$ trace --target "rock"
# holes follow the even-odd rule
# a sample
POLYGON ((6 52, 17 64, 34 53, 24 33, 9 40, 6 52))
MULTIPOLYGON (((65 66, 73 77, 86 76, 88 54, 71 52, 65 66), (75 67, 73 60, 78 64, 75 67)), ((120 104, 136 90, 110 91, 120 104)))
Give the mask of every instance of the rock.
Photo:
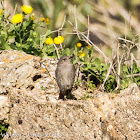
POLYGON ((5 121, 3 122, 8 123, 9 112, 10 110, 8 98, 7 96, 0 95, 0 121, 5 121))
POLYGON ((38 57, 26 54, 22 52, 14 51, 10 51, 3 51, 0 55, 0 92, 0 120, 6 120, 9 124, 8 130, 6 136, 4 136, 4 140, 19 139, 33 139, 37 140, 46 139, 54 139, 61 140, 65 139, 70 140, 77 140, 75 139, 84 140, 129 140, 133 139, 135 140, 139 140, 140 136, 140 91, 136 84, 132 84, 126 89, 121 91, 120 94, 110 94, 99 92, 92 96, 95 98, 83 100, 81 99, 85 93, 79 86, 77 90, 73 90, 73 94, 78 95, 78 100, 58 100, 59 91, 57 85, 55 81, 54 73, 56 68, 57 61, 47 58, 42 60, 38 57))

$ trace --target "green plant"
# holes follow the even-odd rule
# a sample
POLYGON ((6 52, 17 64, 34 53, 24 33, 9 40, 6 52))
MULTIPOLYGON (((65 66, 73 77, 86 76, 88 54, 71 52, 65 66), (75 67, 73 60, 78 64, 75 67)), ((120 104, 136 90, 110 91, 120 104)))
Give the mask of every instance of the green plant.
POLYGON ((15 20, 9 18, 9 15, 6 15, 4 12, 4 7, 0 16, 0 50, 11 49, 19 50, 24 51, 27 53, 33 54, 40 55, 41 51, 38 46, 37 44, 39 43, 39 36, 36 30, 36 29, 38 26, 34 21, 34 15, 30 15, 30 16, 26 18, 27 15, 23 14, 18 14, 13 17, 14 19, 15 20), (20 21, 17 20, 21 19, 20 20, 20 21))
MULTIPOLYGON (((103 63, 102 64, 99 58, 97 58, 92 61, 90 62, 92 63, 84 63, 83 67, 81 68, 82 72, 86 75, 86 80, 88 81, 88 85, 91 85, 92 87, 96 87, 104 82, 104 81, 106 77, 107 71, 109 67, 109 64, 107 65, 103 63)), ((109 92, 115 89, 116 85, 116 81, 114 76, 110 75, 109 76, 106 82, 105 86, 105 90, 109 92)))
POLYGON ((133 63, 132 69, 131 66, 122 65, 121 68, 121 79, 120 83, 121 89, 125 89, 127 87, 132 83, 134 82, 137 83, 138 86, 140 86, 140 78, 139 74, 140 72, 140 68, 137 67, 136 63, 133 63))
POLYGON ((0 123, 0 140, 2 140, 4 135, 6 134, 7 130, 9 125, 8 124, 0 123))
MULTIPOLYGON (((53 44, 49 43, 45 43, 48 37, 50 37, 51 31, 48 27, 49 27, 49 19, 47 18, 41 18, 39 22, 36 18, 35 20, 35 13, 31 14, 32 10, 31 9, 32 8, 30 5, 30 9, 26 9, 24 9, 29 7, 25 6, 23 7, 22 8, 22 13, 18 14, 16 14, 12 17, 8 14, 5 13, 4 6, 2 10, 1 11, 0 18, 0 50, 11 49, 22 51, 23 51, 29 54, 37 55, 42 57, 45 56, 57 57, 56 50, 56 49, 53 44), (46 32, 43 34, 41 35, 38 33, 45 30, 46 32)), ((59 43, 58 38, 57 36, 56 39, 55 38, 57 44, 59 43)))

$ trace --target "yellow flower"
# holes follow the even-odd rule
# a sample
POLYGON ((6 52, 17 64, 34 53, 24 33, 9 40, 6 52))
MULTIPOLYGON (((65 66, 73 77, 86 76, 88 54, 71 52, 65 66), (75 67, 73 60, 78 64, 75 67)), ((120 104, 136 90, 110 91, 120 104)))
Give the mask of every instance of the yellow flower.
POLYGON ((89 45, 86 47, 89 49, 92 47, 89 45))
POLYGON ((31 6, 27 5, 23 5, 21 8, 24 13, 26 14, 30 14, 32 12, 33 8, 31 6))
POLYGON ((0 16, 2 12, 2 11, 0 8, 0 16))
POLYGON ((62 36, 58 36, 54 38, 54 43, 57 44, 63 43, 64 39, 64 37, 62 36))
POLYGON ((15 14, 17 15, 13 16, 12 20, 11 20, 14 24, 22 22, 23 18, 23 15, 21 14, 15 14))
POLYGON ((32 15, 31 20, 34 21, 35 19, 34 15, 33 17, 32 15))
POLYGON ((80 47, 83 45, 81 43, 77 43, 77 47, 81 48, 80 47))
POLYGON ((77 53, 78 56, 83 57, 85 56, 85 53, 82 51, 81 51, 77 53))
POLYGON ((46 23, 49 24, 50 22, 49 18, 46 18, 46 23))
POLYGON ((39 19, 43 22, 45 21, 45 18, 43 18, 39 19))
POLYGON ((51 37, 47 38, 48 39, 44 42, 47 44, 53 44, 53 39, 51 37))

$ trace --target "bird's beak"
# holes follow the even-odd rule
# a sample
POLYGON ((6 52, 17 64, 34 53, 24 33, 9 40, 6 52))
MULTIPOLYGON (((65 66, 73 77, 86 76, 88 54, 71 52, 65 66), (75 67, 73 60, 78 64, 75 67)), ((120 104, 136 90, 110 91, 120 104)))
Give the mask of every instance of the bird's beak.
POLYGON ((70 56, 70 59, 74 58, 72 57, 74 56, 70 56))

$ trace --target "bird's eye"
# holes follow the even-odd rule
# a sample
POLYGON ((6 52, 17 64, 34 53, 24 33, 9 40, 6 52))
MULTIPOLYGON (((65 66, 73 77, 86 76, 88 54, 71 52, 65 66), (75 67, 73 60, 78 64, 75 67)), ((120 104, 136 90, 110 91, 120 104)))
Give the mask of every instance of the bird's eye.
POLYGON ((65 61, 66 61, 66 58, 62 59, 65 61))

